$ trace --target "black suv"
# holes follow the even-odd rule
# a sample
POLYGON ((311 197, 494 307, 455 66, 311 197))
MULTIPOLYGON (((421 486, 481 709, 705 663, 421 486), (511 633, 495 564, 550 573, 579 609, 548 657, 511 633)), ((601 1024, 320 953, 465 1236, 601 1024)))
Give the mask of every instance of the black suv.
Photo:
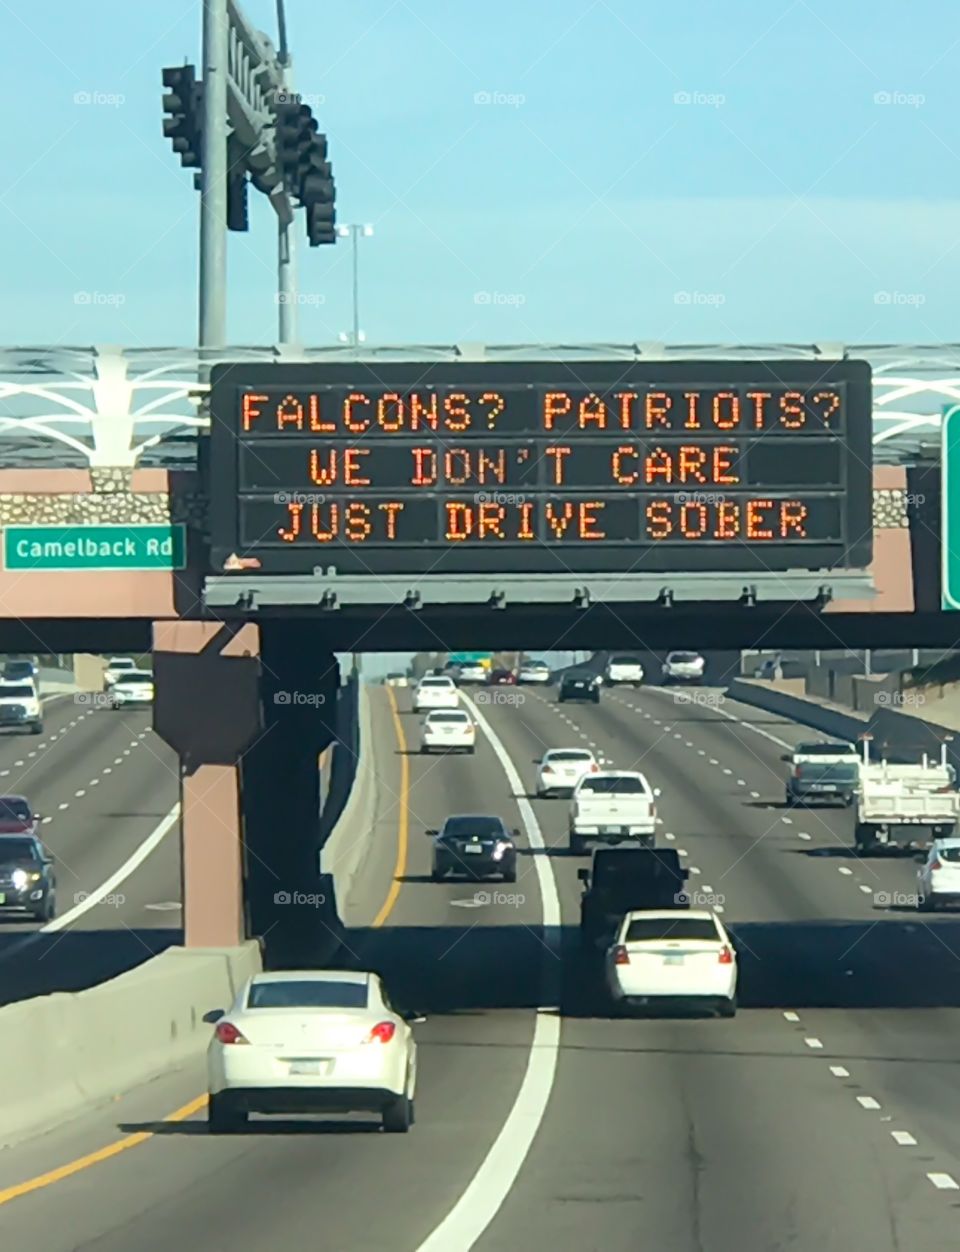
POLYGON ((690 908, 686 885, 689 870, 682 866, 677 849, 638 848, 634 849, 599 849, 595 852, 591 869, 579 869, 578 877, 585 887, 581 899, 581 942, 588 948, 611 939, 619 922, 631 911, 690 908))
POLYGON ((39 840, 33 836, 21 835, 0 835, 0 914, 7 911, 32 916, 35 920, 45 922, 53 919, 56 909, 56 879, 52 860, 39 840))
POLYGON ((589 701, 599 704, 602 679, 600 675, 581 670, 568 672, 561 680, 558 697, 558 702, 565 702, 569 700, 589 701))

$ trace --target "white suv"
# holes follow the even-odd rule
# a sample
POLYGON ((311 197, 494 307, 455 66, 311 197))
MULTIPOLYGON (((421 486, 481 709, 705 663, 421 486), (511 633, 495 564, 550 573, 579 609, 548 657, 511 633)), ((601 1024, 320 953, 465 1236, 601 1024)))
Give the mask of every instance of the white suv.
POLYGON ((460 706, 459 693, 452 679, 442 676, 424 676, 414 692, 414 711, 419 713, 435 709, 454 709, 460 706))
POLYGON ((644 669, 639 659, 632 655, 614 655, 608 661, 605 672, 605 677, 607 685, 612 687, 618 684, 626 684, 638 687, 642 684, 644 677, 644 669))
POLYGON ((27 681, 14 681, 12 682, 0 682, 0 728, 13 728, 25 730, 33 734, 41 734, 43 729, 41 701, 35 684, 27 681))
POLYGON ((703 680, 705 669, 705 661, 702 655, 685 651, 673 651, 666 656, 662 669, 664 683, 679 682, 699 683, 703 680))

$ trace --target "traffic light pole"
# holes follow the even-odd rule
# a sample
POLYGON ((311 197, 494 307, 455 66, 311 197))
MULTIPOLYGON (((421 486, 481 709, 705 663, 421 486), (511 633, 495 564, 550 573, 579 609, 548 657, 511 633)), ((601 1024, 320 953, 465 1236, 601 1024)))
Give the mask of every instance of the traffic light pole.
MULTIPOLYGON (((278 259, 277 292, 279 310, 278 343, 283 344, 294 344, 297 340, 297 312, 296 251, 293 230, 294 220, 287 222, 278 218, 278 259)), ((287 41, 285 12, 283 0, 277 0, 277 19, 279 39, 278 59, 284 79, 284 87, 288 94, 293 92, 293 77, 287 41)))
POLYGON ((227 211, 227 82, 229 49, 228 34, 228 0, 203 0, 202 61, 204 81, 199 261, 199 348, 218 348, 226 345, 227 211))

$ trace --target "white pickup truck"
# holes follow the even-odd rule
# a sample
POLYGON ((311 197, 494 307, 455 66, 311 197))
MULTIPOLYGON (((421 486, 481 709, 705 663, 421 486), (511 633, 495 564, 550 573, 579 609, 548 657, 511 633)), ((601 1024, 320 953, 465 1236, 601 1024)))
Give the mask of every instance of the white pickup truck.
POLYGON ((946 762, 946 745, 943 746, 940 764, 932 761, 925 752, 918 763, 896 764, 883 760, 871 764, 868 744, 864 745, 864 762, 861 767, 855 833, 855 847, 858 852, 891 845, 908 845, 925 832, 935 839, 953 835, 960 816, 960 794, 957 790, 955 770, 946 762))
POLYGON ((570 804, 569 827, 569 851, 575 855, 587 854, 591 841, 612 844, 634 842, 653 847, 657 817, 655 800, 661 793, 659 788, 651 788, 643 774, 631 771, 602 771, 584 776, 574 790, 570 804))

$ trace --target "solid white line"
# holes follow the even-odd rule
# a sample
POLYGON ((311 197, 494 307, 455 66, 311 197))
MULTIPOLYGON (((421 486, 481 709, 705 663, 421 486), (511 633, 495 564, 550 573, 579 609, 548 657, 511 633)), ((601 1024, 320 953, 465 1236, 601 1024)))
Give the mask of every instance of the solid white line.
POLYGON ((937 1189, 947 1190, 960 1189, 960 1185, 948 1174, 944 1173, 927 1173, 927 1177, 937 1189))
POLYGON ((904 1131, 891 1131, 891 1135, 900 1146, 917 1146, 917 1140, 908 1132, 904 1131))
POLYGON ((844 1066, 831 1066, 830 1071, 835 1077, 844 1078, 850 1077, 849 1071, 844 1066))
MULTIPOLYGON (((560 1039, 560 1016, 537 1013, 528 1059, 527 1069, 511 1111, 482 1164, 450 1212, 419 1247, 418 1252, 450 1252, 451 1248, 468 1252, 492 1222, 513 1187, 543 1119, 555 1079, 560 1039)), ((523 782, 504 746, 483 715, 464 692, 464 697, 506 774, 532 849, 544 851, 545 845, 534 811, 526 797, 523 782)), ((548 856, 532 857, 538 879, 543 911, 544 941, 550 951, 546 961, 556 960, 556 970, 546 965, 545 985, 559 976, 561 912, 555 877, 548 856)), ((554 992, 544 996, 545 1004, 558 1004, 560 996, 554 992)))
POLYGON ((169 831, 179 821, 180 813, 179 801, 154 830, 122 865, 106 880, 82 901, 67 912, 40 928, 40 933, 52 933, 61 930, 94 907, 106 896, 110 894, 133 873, 154 850, 169 831))
POLYGON ((793 749, 794 746, 761 728, 718 706, 713 711, 730 720, 786 749, 793 749))

